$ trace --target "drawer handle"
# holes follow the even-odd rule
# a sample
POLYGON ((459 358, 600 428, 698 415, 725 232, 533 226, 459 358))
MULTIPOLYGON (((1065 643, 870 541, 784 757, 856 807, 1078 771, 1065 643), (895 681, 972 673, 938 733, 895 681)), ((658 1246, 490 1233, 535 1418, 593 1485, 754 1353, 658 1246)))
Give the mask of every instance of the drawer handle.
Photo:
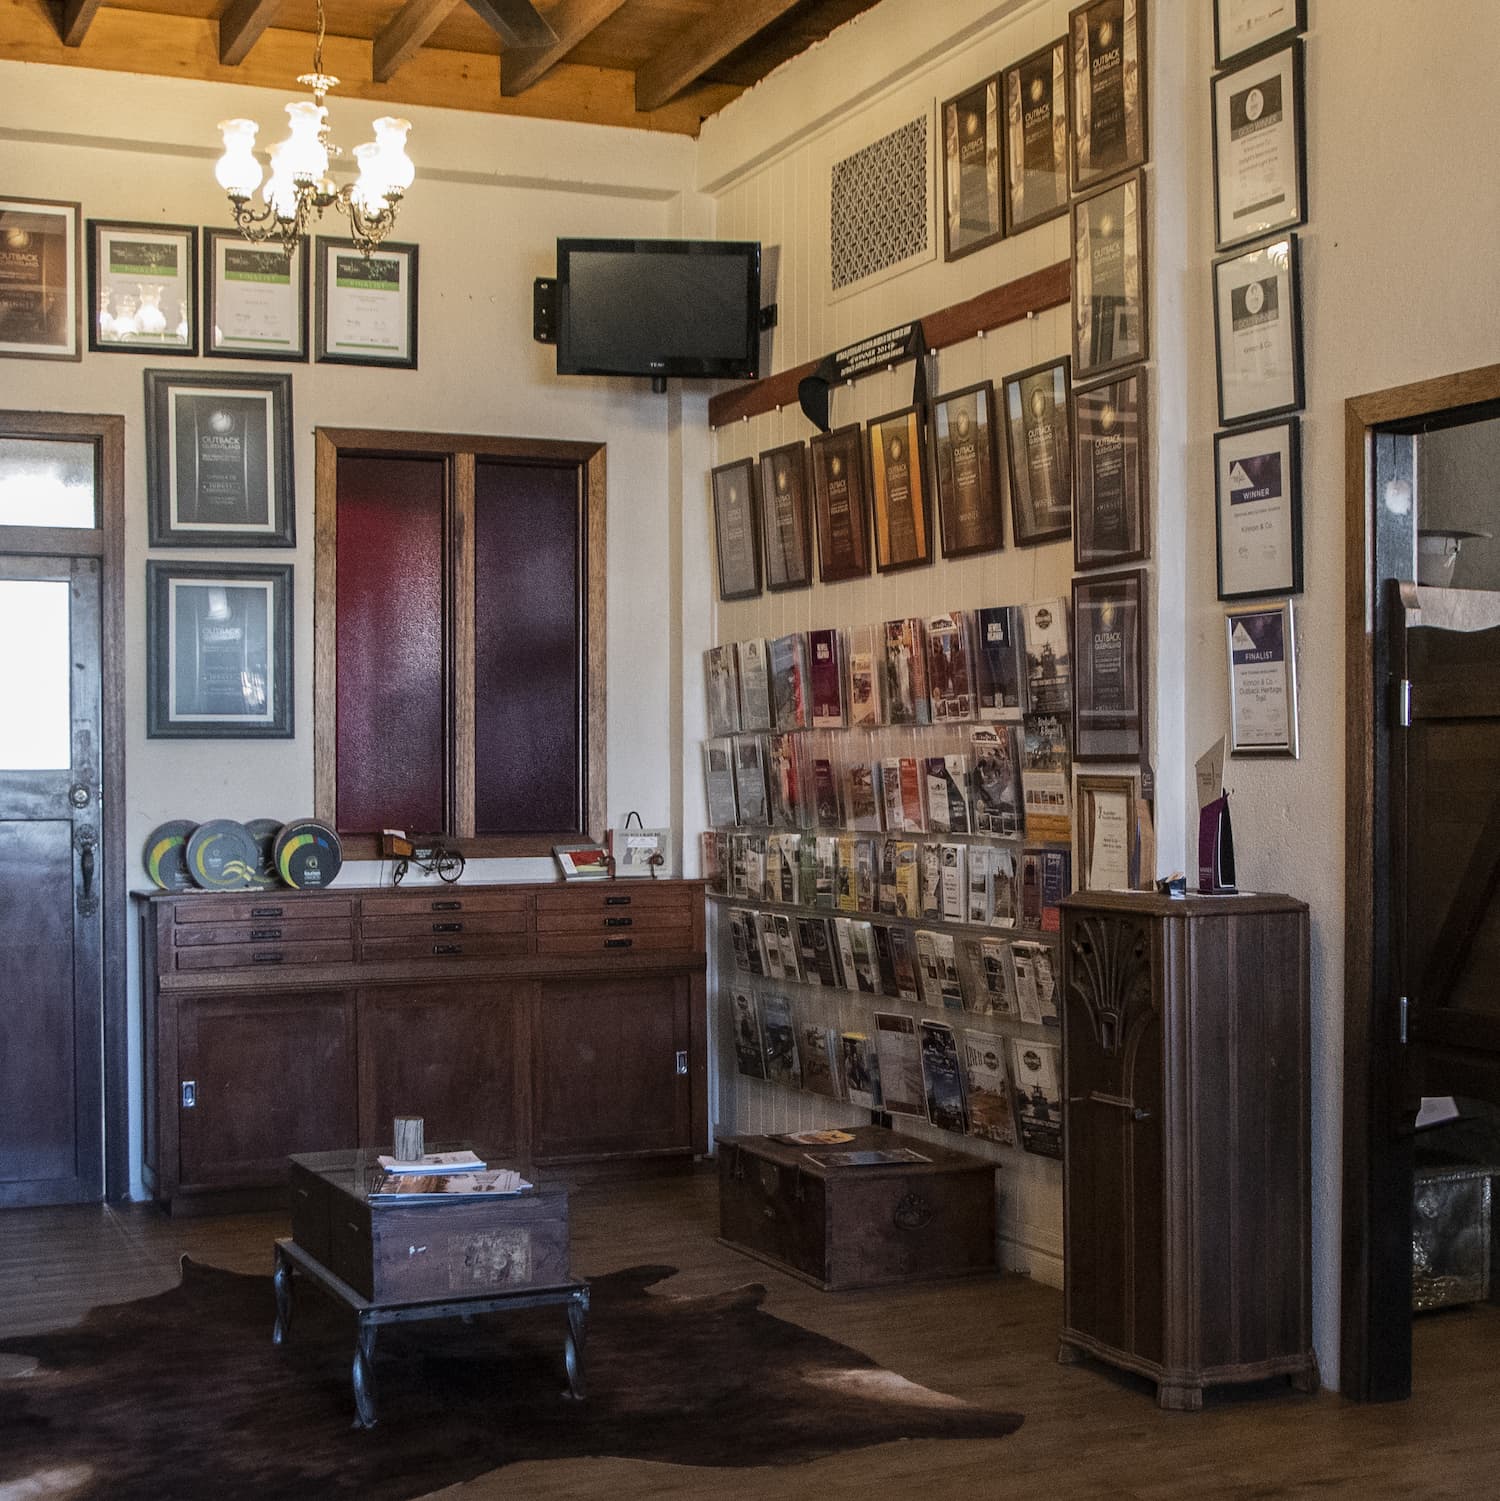
POLYGON ((458 933, 463 931, 463 922, 441 922, 432 924, 432 933, 458 933))
POLYGON ((431 951, 435 955, 461 955, 463 951, 463 944, 434 944, 431 951))
POLYGON ((249 935, 252 942, 278 939, 282 937, 282 931, 280 927, 275 928, 253 929, 249 935))
POLYGON ((255 953, 252 957, 254 963, 264 963, 271 964, 283 962, 283 954, 279 951, 255 953))
POLYGON ((607 948, 630 948, 633 944, 633 938, 610 938, 605 940, 604 945, 607 948))
POLYGON ((604 926, 609 927, 628 927, 633 926, 633 917, 626 917, 612 916, 604 918, 604 926))
POLYGON ((604 899, 607 906, 619 906, 630 905, 632 898, 625 894, 624 896, 609 896, 604 899))
POLYGON ((296 1190, 297 1196, 304 1199, 310 1197, 310 1191, 307 1189, 299 1186, 296 1190))
POLYGON ((431 904, 431 911, 462 911, 462 901, 454 900, 444 901, 434 900, 431 904))
POLYGON ((278 918, 284 915, 284 908, 279 906, 271 907, 252 907, 251 912, 251 917, 256 919, 263 918, 278 918))

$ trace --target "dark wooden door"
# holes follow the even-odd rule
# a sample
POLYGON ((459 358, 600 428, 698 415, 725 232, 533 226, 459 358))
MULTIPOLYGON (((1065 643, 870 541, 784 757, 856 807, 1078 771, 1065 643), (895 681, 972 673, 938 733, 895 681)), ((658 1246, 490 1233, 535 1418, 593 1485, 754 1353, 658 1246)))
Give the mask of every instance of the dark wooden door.
POLYGON ((96 558, 0 557, 0 719, 0 1081, 0 1206, 92 1201, 103 1196, 103 1056, 101 772, 101 689, 100 564, 96 558))

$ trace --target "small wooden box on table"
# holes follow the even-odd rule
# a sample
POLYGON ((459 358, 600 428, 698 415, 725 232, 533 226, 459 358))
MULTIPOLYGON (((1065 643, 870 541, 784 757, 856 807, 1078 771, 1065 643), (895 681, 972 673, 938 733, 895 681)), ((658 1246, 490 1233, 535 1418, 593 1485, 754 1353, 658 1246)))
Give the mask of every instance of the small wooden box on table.
POLYGON ((520 1195, 370 1204, 366 1186, 380 1173, 375 1152, 349 1151, 301 1154, 291 1158, 292 1236, 275 1243, 276 1344, 284 1342, 291 1325, 293 1271, 302 1272, 355 1311, 358 1328, 352 1375, 357 1414, 362 1426, 373 1426, 376 1416, 372 1365, 377 1327, 389 1323, 442 1319, 542 1305, 563 1305, 568 1318, 564 1363, 572 1396, 583 1396, 582 1361, 589 1301, 588 1284, 570 1275, 568 1197, 564 1189, 539 1186, 520 1195))
POLYGON ((804 1146, 765 1136, 720 1137, 720 1238, 729 1245, 828 1291, 990 1271, 995 1265, 995 1164, 976 1157, 875 1127, 852 1128, 853 1142, 830 1146, 804 1146), (815 1160, 815 1154, 910 1148, 928 1161, 864 1166, 830 1166, 815 1160))

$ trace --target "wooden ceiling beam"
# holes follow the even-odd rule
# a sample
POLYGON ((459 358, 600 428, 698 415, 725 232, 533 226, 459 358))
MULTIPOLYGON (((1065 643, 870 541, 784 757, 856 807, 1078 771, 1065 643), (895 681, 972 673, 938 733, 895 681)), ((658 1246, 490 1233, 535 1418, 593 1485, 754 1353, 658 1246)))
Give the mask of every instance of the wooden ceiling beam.
POLYGON ((665 104, 696 81, 716 63, 742 45, 798 4, 800 0, 737 0, 732 7, 715 4, 707 14, 688 27, 661 52, 638 69, 636 76, 636 108, 644 113, 665 104))
POLYGON ((550 46, 558 40, 554 29, 529 0, 466 0, 472 10, 498 35, 506 47, 529 48, 550 46))
POLYGON ((408 0, 374 39, 372 50, 372 77, 375 82, 385 83, 421 49, 432 33, 458 5, 459 0, 408 0))
POLYGON ((104 0, 64 0, 60 7, 58 28, 61 39, 66 46, 77 47, 81 45, 92 21, 104 0))
POLYGON ((252 48, 274 19, 282 0, 232 0, 218 20, 219 53, 220 61, 224 66, 236 66, 242 63, 252 48))
POLYGON ((626 0, 561 0, 547 18, 557 35, 557 41, 549 46, 530 48, 507 48, 501 58, 501 91, 503 97, 516 97, 530 87, 624 4, 626 0))

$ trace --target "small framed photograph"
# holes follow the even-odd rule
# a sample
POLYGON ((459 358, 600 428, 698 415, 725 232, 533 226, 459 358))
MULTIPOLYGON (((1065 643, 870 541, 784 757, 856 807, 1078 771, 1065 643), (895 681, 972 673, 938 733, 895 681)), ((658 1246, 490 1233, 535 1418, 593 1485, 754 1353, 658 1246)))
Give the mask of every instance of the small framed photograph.
POLYGON ((1140 173, 1075 201, 1072 206, 1074 347, 1072 368, 1079 381, 1148 358, 1144 178, 1140 173))
POLYGON ((205 315, 204 355, 213 357, 304 362, 309 359, 307 269, 310 251, 306 240, 289 256, 278 243, 251 243, 234 230, 211 227, 205 230, 203 287, 205 315))
POLYGON ((876 568, 883 573, 931 563, 930 510, 927 476, 926 427, 922 408, 914 405, 870 420, 866 429, 874 518, 876 568))
POLYGON ((1146 464, 1148 425, 1144 369, 1137 367, 1091 387, 1074 391, 1075 516, 1073 526, 1075 568, 1082 570, 1140 560, 1148 557, 1150 541, 1146 464))
POLYGON ((1307 0, 1214 0, 1215 67, 1222 68, 1260 48, 1305 32, 1307 25, 1307 0))
POLYGON ((943 104, 942 117, 944 160, 944 260, 952 261, 1000 240, 1005 235, 1001 189, 1001 123, 999 101, 1000 77, 996 74, 943 104))
POLYGON ((1069 35, 1071 55, 1072 186, 1076 194, 1143 164, 1147 156, 1146 85, 1147 81, 1145 0, 1091 0, 1069 12, 1069 35))
POLYGON ((81 206, 75 203, 0 197, 0 357, 78 361, 82 358, 81 206))
POLYGON ((812 582, 806 445, 800 441, 760 454, 760 511, 766 588, 773 592, 810 587, 812 582))
POLYGON ((150 560, 147 564, 147 628, 148 738, 293 738, 291 674, 293 644, 292 565, 184 563, 150 560))
POLYGON ((1220 423, 1224 426, 1298 410, 1303 406, 1303 369, 1301 339, 1299 253, 1298 236, 1293 234, 1232 254, 1213 263, 1218 398, 1220 423))
POLYGON ((418 246, 385 242, 367 256, 347 241, 321 236, 316 239, 316 356, 317 362, 416 369, 418 362, 418 246))
POLYGON ((1005 191, 1007 233, 1012 235, 1066 213, 1069 199, 1067 37, 1062 37, 1003 71, 1005 191))
POLYGON ((985 382, 935 398, 932 407, 932 427, 939 515, 944 557, 954 557, 1001 549, 1004 545, 1003 507, 997 458, 994 387, 985 382))
POLYGON ((1226 641, 1229 663, 1231 733, 1230 750, 1235 755, 1298 756, 1298 735, 1294 623, 1292 602, 1226 611, 1226 641))
POLYGON ((1300 471, 1300 420, 1291 416, 1265 425, 1219 433, 1215 438, 1217 573, 1219 600, 1301 593, 1303 587, 1302 514, 1300 471))
POLYGON ((759 522, 755 494, 755 462, 749 458, 713 468, 711 475, 719 581, 719 599, 726 601, 758 596, 760 592, 759 522))
POLYGON ((87 254, 90 351, 196 355, 198 347, 197 332, 198 231, 196 227, 89 220, 87 254))
POLYGON ((1071 527, 1073 474, 1069 358, 1062 357, 1007 376, 1003 382, 1014 543, 1018 546, 1030 546, 1067 537, 1071 527))
POLYGON ((1076 777, 1075 802, 1074 868, 1079 890, 1126 890, 1139 888, 1141 873, 1138 833, 1139 823, 1140 779, 1138 775, 1106 775, 1081 773, 1076 777))
POLYGON ((1074 665, 1074 760, 1138 760, 1145 743, 1146 705, 1145 618, 1145 573, 1139 570, 1074 579, 1072 601, 1074 665))
POLYGON ((287 373, 239 374, 148 369, 145 373, 147 487, 150 504, 150 546, 189 546, 292 547, 295 543, 291 376, 287 373))
POLYGON ((868 575, 870 569, 868 508, 863 431, 857 423, 812 437, 810 448, 819 561, 819 579, 825 584, 868 575))
POLYGON ((1216 249, 1223 250, 1305 223, 1307 214, 1303 43, 1295 39, 1282 48, 1249 61, 1212 80, 1216 249))

